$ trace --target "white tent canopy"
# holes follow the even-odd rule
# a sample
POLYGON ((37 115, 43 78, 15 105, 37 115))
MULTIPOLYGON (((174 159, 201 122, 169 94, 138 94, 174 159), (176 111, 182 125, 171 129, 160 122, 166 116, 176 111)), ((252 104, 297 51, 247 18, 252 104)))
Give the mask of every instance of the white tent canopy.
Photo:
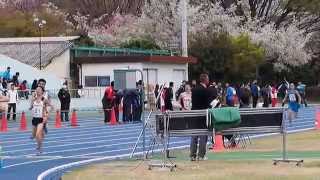
POLYGON ((17 60, 11 58, 4 55, 0 54, 0 71, 1 73, 5 71, 7 67, 11 67, 11 75, 16 73, 17 72, 21 73, 19 79, 22 80, 27 80, 28 84, 31 84, 35 79, 39 79, 44 78, 47 82, 46 89, 58 89, 61 87, 64 80, 59 78, 54 75, 43 72, 26 64, 22 63, 17 60))

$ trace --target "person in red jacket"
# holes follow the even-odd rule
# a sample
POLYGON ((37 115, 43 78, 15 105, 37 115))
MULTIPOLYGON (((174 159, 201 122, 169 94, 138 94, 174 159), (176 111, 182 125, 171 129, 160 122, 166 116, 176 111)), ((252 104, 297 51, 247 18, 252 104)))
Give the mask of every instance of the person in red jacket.
POLYGON ((271 99, 272 107, 276 107, 277 102, 277 98, 278 90, 276 86, 275 85, 275 84, 272 85, 271 94, 271 99))
POLYGON ((112 86, 108 86, 105 91, 104 95, 102 99, 102 102, 104 114, 104 121, 105 123, 109 123, 111 119, 111 115, 112 109, 114 106, 115 94, 114 87, 114 83, 112 80, 111 85, 112 86))

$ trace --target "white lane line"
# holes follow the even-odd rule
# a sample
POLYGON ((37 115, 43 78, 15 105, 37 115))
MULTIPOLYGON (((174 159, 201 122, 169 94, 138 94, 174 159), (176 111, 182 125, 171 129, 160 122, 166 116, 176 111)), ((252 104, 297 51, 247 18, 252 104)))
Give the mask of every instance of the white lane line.
MULTIPOLYGON (((133 126, 135 127, 129 127, 117 128, 113 129, 101 128, 93 130, 87 129, 89 130, 84 130, 78 129, 78 131, 76 132, 63 133, 59 133, 53 134, 49 132, 47 136, 47 139, 50 139, 51 137, 69 137, 73 136, 73 137, 77 135, 78 136, 85 135, 98 134, 94 132, 100 132, 107 131, 110 133, 123 132, 123 130, 138 131, 140 131, 140 129, 138 129, 142 127, 137 127, 133 126)), ((5 143, 20 142, 26 141, 31 134, 26 134, 25 136, 21 137, 6 139, 2 139, 1 137, 1 143, 5 143)), ((58 138, 54 138, 56 139, 58 138)))
MULTIPOLYGON (((69 156, 58 158, 54 158, 42 160, 33 161, 21 163, 11 165, 3 167, 3 169, 5 169, 18 166, 24 165, 37 163, 42 162, 50 161, 54 160, 67 159, 71 159, 79 157, 91 156, 92 155, 106 153, 110 152, 114 152, 123 151, 132 150, 132 148, 125 148, 127 149, 122 149, 107 151, 91 153, 78 155, 73 156, 69 156)), ((178 144, 183 143, 190 142, 190 140, 188 141, 183 141, 173 142, 169 144, 172 146, 175 144, 178 144)), ((150 146, 146 146, 147 149, 150 146)))
MULTIPOLYGON (((46 146, 45 145, 44 150, 46 150, 51 148, 71 146, 78 145, 91 144, 95 143, 110 142, 114 141, 116 142, 122 140, 138 139, 135 137, 125 137, 127 138, 112 139, 108 139, 93 141, 82 142, 72 143, 63 144, 50 146, 46 146)), ((21 149, 15 150, 4 151, 1 153, 7 153, 9 154, 17 152, 30 151, 30 150, 34 151, 34 147, 32 148, 21 149)), ((111 137, 115 137, 119 135, 111 135, 113 136, 108 136, 111 137)), ((150 136, 146 136, 146 138, 152 137, 150 136)), ((113 145, 112 143, 111 145, 113 145)), ((73 149, 72 147, 71 149, 73 149)), ((63 150, 62 152, 64 152, 63 150)), ((49 151, 48 153, 50 153, 49 151)))

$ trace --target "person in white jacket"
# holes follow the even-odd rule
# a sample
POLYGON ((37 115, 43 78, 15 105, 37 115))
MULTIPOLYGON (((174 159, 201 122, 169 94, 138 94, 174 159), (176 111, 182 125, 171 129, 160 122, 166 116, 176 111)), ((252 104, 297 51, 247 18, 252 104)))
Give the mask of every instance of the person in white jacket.
POLYGON ((15 86, 12 82, 12 84, 10 84, 9 91, 8 89, 7 95, 9 99, 8 106, 7 120, 9 121, 10 119, 11 113, 11 109, 12 111, 12 120, 15 121, 16 121, 16 106, 18 99, 18 93, 16 89, 15 90, 15 86))

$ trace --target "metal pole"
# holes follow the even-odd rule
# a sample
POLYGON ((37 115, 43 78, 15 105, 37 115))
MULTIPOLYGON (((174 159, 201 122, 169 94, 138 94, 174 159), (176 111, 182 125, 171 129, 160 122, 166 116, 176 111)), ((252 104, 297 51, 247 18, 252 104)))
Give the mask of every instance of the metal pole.
POLYGON ((287 150, 285 149, 287 149, 286 145, 287 147, 287 142, 286 137, 287 139, 286 135, 287 137, 286 122, 286 121, 288 117, 288 111, 285 111, 283 112, 285 117, 284 116, 282 123, 283 121, 282 129, 283 133, 282 131, 283 137, 283 159, 284 161, 287 160, 287 150))
POLYGON ((188 57, 188 31, 187 22, 188 24, 187 15, 187 0, 182 0, 181 4, 182 8, 181 19, 181 41, 182 56, 184 57, 188 57))
POLYGON ((42 29, 39 25, 40 38, 39 45, 39 51, 40 55, 39 53, 40 67, 40 71, 42 69, 42 65, 41 61, 42 55, 41 56, 42 50, 41 52, 42 46, 41 47, 42 41, 42 29))
MULTIPOLYGON (((142 98, 141 96, 142 102, 142 107, 141 111, 142 110, 141 114, 143 125, 142 123, 142 127, 144 130, 145 126, 145 122, 144 109, 145 111, 144 106, 144 82, 143 71, 139 69, 136 69, 136 71, 140 72, 141 76, 142 86, 142 98)), ((146 139, 145 135, 145 131, 143 130, 142 135, 143 137, 143 153, 144 159, 146 159, 145 144, 145 139, 146 139)))

